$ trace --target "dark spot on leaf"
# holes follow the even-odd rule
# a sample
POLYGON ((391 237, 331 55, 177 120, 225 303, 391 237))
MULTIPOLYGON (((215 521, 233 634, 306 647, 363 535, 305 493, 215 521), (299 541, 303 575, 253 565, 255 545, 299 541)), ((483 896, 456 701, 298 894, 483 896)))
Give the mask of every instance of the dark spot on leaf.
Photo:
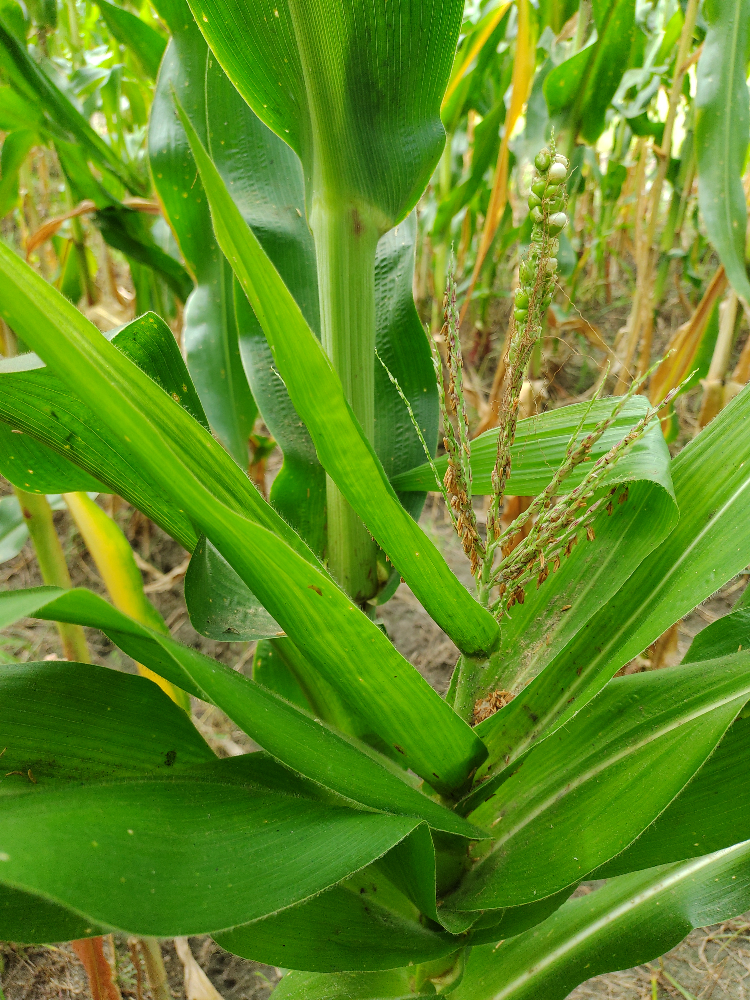
POLYGON ((400 746, 396 744, 394 744, 394 748, 400 753, 404 755, 406 753, 404 749, 400 746))
POLYGON ((174 765, 177 755, 175 750, 171 750, 166 753, 165 758, 165 763, 168 768, 174 765))
POLYGON ((312 589, 313 590, 320 596, 322 596, 322 592, 320 588, 316 586, 311 584, 312 585, 308 585, 308 589, 312 589))

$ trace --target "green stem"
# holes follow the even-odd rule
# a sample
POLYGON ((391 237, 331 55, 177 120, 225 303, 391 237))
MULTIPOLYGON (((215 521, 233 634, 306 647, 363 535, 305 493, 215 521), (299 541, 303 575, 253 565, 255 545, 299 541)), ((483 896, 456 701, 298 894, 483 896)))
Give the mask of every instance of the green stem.
MULTIPOLYGON (((14 487, 25 520, 34 545, 43 580, 46 585, 69 589, 72 585, 62 546, 54 526, 51 508, 44 494, 33 494, 14 487)), ((58 622, 57 626, 66 659, 79 662, 91 662, 82 626, 58 622)))
POLYGON ((154 938, 140 938, 139 942, 142 952, 148 981, 153 1000, 174 1000, 170 989, 165 966, 161 952, 159 941, 154 938))
MULTIPOLYGON (((315 197, 311 213, 311 225, 316 245, 323 346, 341 380, 346 397, 368 440, 372 443, 374 436, 375 292, 374 269, 379 230, 353 203, 334 203, 315 197)), ((344 498, 333 481, 327 478, 328 565, 332 574, 351 597, 362 604, 373 597, 377 589, 376 545, 363 523, 344 498)))

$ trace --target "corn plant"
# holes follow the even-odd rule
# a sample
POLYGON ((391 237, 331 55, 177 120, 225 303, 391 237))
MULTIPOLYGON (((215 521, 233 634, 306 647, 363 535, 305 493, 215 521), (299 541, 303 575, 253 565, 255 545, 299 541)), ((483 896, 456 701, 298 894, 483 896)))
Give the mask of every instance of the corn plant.
POLYGON ((226 366, 207 350, 204 386, 196 387, 168 326, 150 312, 105 337, 60 293, 6 247, 0 247, 0 316, 32 351, 0 366, 0 472, 29 493, 111 492, 122 496, 193 553, 184 592, 194 626, 222 641, 259 639, 251 680, 88 591, 45 587, 0 594, 0 625, 25 616, 99 628, 124 652, 175 689, 220 707, 262 750, 218 760, 180 706, 149 680, 86 663, 3 664, 0 675, 4 777, 0 785, 0 937, 29 943, 84 939, 115 931, 151 938, 206 934, 234 953, 290 970, 275 991, 282 998, 561 998, 589 976, 652 958, 697 926, 733 916, 750 906, 750 802, 746 766, 750 666, 748 613, 742 607, 700 635, 680 668, 613 678, 620 669, 750 560, 750 394, 741 392, 673 461, 647 398, 633 391, 518 420, 519 393, 556 281, 571 164, 553 145, 537 152, 530 196, 530 231, 511 322, 507 385, 497 428, 469 441, 454 285, 449 283, 442 326, 446 357, 433 360, 411 300, 415 207, 445 143, 439 114, 461 25, 463 2, 389 4, 212 0, 164 1, 161 14, 173 33, 161 66, 148 139, 154 184, 198 289, 185 321, 200 345, 222 330, 226 366), (451 685, 443 699, 394 647, 375 617, 401 579, 461 651, 451 685), (285 460, 267 501, 251 481, 228 433, 211 435, 203 402, 233 427, 232 377, 239 361, 285 460), (426 491, 442 490, 477 586, 470 594, 417 521, 426 491), (506 496, 536 497, 517 523, 504 528, 499 513, 506 496), (603 877, 606 888, 571 899, 582 881, 603 877), (486 528, 478 522, 473 495, 489 498, 486 528), (435 458, 441 400, 445 456, 435 458))

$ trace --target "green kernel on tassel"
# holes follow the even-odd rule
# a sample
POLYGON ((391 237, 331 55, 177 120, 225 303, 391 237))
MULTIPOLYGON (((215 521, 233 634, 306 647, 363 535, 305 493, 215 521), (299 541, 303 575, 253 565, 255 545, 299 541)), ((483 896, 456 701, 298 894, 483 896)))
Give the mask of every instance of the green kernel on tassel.
POLYGON ((534 162, 537 169, 542 173, 546 172, 550 168, 551 162, 551 156, 549 151, 544 147, 536 156, 534 162))

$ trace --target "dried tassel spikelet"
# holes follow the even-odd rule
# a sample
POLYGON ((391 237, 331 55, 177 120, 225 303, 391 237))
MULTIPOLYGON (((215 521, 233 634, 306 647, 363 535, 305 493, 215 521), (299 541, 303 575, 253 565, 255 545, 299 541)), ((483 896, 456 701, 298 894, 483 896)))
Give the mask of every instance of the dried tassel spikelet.
POLYGON ((620 495, 618 499, 618 503, 621 504, 626 502, 628 498, 628 488, 627 486, 620 495))
POLYGON ((566 547, 565 552, 566 557, 570 556, 573 547, 577 544, 578 540, 577 535, 573 535, 569 540, 566 547))
POLYGON ((595 538, 595 533, 593 528, 590 524, 586 528, 586 534, 588 541, 592 542, 595 538))
POLYGON ((549 574, 549 566, 544 566, 538 575, 537 580, 537 590, 544 583, 547 578, 549 574))
POLYGON ((560 567, 561 563, 559 554, 555 554, 553 562, 553 573, 556 573, 560 567))
POLYGON ((605 509, 606 509, 608 516, 611 516, 613 512, 613 505, 611 499, 607 504, 605 509))

